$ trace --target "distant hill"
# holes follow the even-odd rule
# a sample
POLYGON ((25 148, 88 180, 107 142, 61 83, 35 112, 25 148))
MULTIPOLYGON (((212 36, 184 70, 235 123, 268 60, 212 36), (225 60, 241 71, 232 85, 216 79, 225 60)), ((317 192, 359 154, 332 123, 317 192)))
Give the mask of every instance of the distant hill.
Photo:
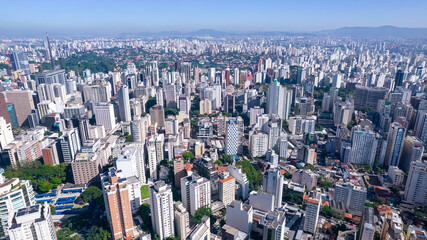
POLYGON ((379 27, 345 27, 337 29, 331 30, 327 30, 316 32, 316 34, 321 35, 349 36, 352 37, 390 37, 413 38, 427 38, 427 28, 405 28, 390 26, 383 26, 379 27))

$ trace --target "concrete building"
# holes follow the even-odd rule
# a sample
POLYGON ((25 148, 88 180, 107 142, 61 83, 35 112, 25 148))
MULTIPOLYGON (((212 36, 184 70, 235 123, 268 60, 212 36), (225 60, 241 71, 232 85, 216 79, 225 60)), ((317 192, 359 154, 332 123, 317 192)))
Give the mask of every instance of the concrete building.
POLYGON ((200 115, 209 114, 213 113, 212 112, 212 101, 209 99, 204 99, 200 101, 199 106, 200 115))
POLYGON ((408 176, 404 193, 404 200, 409 203, 423 206, 427 205, 427 162, 420 162, 412 162, 410 168, 408 176))
POLYGON ((121 170, 123 177, 127 178, 133 176, 137 177, 142 184, 146 184, 145 170, 144 155, 144 149, 141 143, 141 147, 134 146, 136 147, 127 147, 123 148, 121 153, 116 161, 117 170, 121 170))
POLYGON ((221 232, 221 239, 224 240, 247 240, 249 235, 233 227, 226 224, 222 227, 221 232))
POLYGON ((127 86, 125 85, 124 85, 119 88, 118 93, 119 110, 120 120, 124 122, 128 122, 132 120, 131 117, 131 113, 129 99, 129 91, 127 86))
POLYGON ((395 166, 390 166, 387 174, 391 181, 394 186, 398 186, 399 187, 403 186, 404 180, 404 173, 402 170, 395 166))
POLYGON ((7 91, 5 92, 6 96, 6 99, 7 103, 12 103, 15 107, 16 114, 18 122, 18 125, 21 126, 26 123, 27 117, 35 107, 35 106, 32 95, 32 91, 22 90, 24 91, 7 91))
POLYGON ((236 183, 240 185, 239 190, 240 190, 240 194, 237 194, 236 198, 242 197, 243 200, 246 200, 249 196, 249 182, 245 173, 242 172, 240 168, 233 166, 229 166, 227 170, 230 174, 232 176, 235 178, 236 183))
POLYGON ((258 191, 253 191, 250 193, 249 200, 249 204, 255 209, 260 210, 265 212, 272 211, 275 209, 275 199, 274 195, 269 193, 258 191))
POLYGON ((338 203, 341 202, 343 203, 348 211, 352 212, 357 215, 358 215, 362 214, 364 206, 367 196, 367 189, 361 187, 355 186, 351 184, 337 183, 335 188, 334 197, 334 201, 338 203))
POLYGON ((198 175, 194 173, 191 176, 185 177, 181 179, 181 197, 183 204, 190 213, 193 217, 195 213, 200 207, 210 206, 211 202, 211 185, 209 180, 203 177, 198 176, 198 175))
POLYGON ((108 132, 115 128, 116 126, 116 121, 113 104, 107 103, 100 103, 98 102, 94 107, 93 111, 96 119, 96 125, 103 125, 106 131, 108 132))
POLYGON ((79 184, 90 185, 99 182, 99 175, 102 168, 99 155, 95 153, 78 153, 75 158, 71 163, 72 170, 74 182, 75 184, 79 184))
POLYGON ((11 240, 33 239, 34 240, 40 239, 47 240, 57 240, 56 231, 52 220, 50 207, 46 202, 42 205, 39 204, 22 208, 15 212, 12 218, 11 222, 11 226, 8 230, 9 238, 11 240))
POLYGON ((207 240, 210 239, 210 219, 208 216, 204 216, 201 220, 201 222, 194 228, 193 229, 190 234, 187 238, 189 240, 198 240, 203 239, 207 240))
POLYGON ((166 185, 164 181, 157 181, 151 186, 149 188, 151 216, 152 224, 154 233, 158 235, 159 239, 163 239, 175 236, 174 221, 174 211, 172 195, 172 191, 169 185, 166 185))
POLYGON ((269 114, 274 113, 272 114, 277 114, 282 119, 287 120, 291 109, 292 97, 292 92, 288 90, 281 86, 279 82, 276 79, 270 86, 267 95, 267 99, 266 112, 269 114))
POLYGON ((5 119, 6 118, 0 117, 0 151, 4 150, 5 147, 14 140, 13 132, 11 123, 7 123, 5 119))
POLYGON ((308 170, 302 170, 296 171, 292 173, 292 182, 293 182, 305 185, 306 187, 306 189, 310 190, 317 186, 317 181, 318 175, 315 173, 307 169, 308 170))
POLYGON ((425 144, 423 145, 427 145, 427 111, 425 110, 419 110, 417 114, 416 121, 414 127, 414 134, 425 144))
POLYGON ((423 142, 419 141, 419 139, 413 136, 407 136, 404 141, 404 143, 402 153, 400 160, 399 166, 403 171, 408 172, 410 167, 411 163, 415 161, 421 161, 423 156, 424 150, 423 142))
POLYGON ((68 129, 63 131, 63 134, 60 139, 59 142, 61 149, 63 160, 65 162, 70 162, 74 160, 76 155, 80 150, 81 148, 81 144, 77 129, 78 128, 71 128, 73 129, 68 129))
POLYGON ((243 152, 244 130, 244 125, 242 117, 238 117, 234 119, 229 119, 226 124, 226 143, 225 150, 226 154, 231 156, 234 155, 240 154, 243 152))
POLYGON ((306 211, 304 224, 303 229, 304 231, 313 234, 314 236, 317 230, 318 219, 320 210, 320 208, 322 205, 320 196, 318 197, 310 197, 307 201, 306 211))
POLYGON ((393 122, 390 126, 388 133, 387 142, 388 142, 387 147, 385 159, 384 161, 386 166, 399 166, 399 162, 401 155, 406 132, 406 130, 403 126, 396 122, 393 122))
POLYGON ((251 232, 253 219, 253 214, 254 210, 253 210, 252 206, 243 203, 239 201, 233 201, 232 203, 227 206, 226 217, 226 224, 248 234, 252 233, 251 232))
POLYGON ((263 191, 274 195, 275 197, 275 207, 279 208, 282 206, 282 202, 283 186, 284 178, 280 171, 276 169, 270 169, 264 174, 263 181, 263 191))
POLYGON ((378 141, 377 141, 375 133, 366 126, 365 127, 361 126, 356 126, 352 128, 351 137, 351 149, 349 161, 350 163, 354 163, 362 165, 366 165, 373 166, 375 162, 375 158, 377 150, 378 141))
POLYGON ((225 206, 226 206, 235 200, 235 178, 232 176, 227 172, 223 172, 220 176, 219 185, 219 200, 223 202, 225 206))
POLYGON ((156 123, 157 125, 157 127, 164 127, 165 125, 165 117, 164 108, 161 106, 157 105, 150 108, 151 124, 155 126, 156 123))
POLYGON ((121 172, 112 167, 106 172, 101 175, 101 182, 103 193, 107 217, 110 227, 112 239, 125 239, 130 240, 134 238, 139 236, 133 224, 131 207, 130 202, 129 195, 129 191, 127 181, 125 178, 121 178, 120 174, 121 172))
POLYGON ((251 135, 250 136, 250 151, 251 155, 253 158, 257 157, 261 157, 265 155, 268 150, 268 148, 269 138, 267 134, 260 132, 258 132, 251 135))
POLYGON ((182 203, 178 201, 174 203, 174 219, 175 231, 175 235, 181 239, 186 239, 190 230, 189 227, 189 214, 188 212, 182 203))

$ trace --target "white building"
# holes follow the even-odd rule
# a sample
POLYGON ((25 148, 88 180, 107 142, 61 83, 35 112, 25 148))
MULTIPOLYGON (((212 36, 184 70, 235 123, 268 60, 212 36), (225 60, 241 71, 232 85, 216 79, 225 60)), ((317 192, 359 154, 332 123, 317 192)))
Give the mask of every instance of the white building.
POLYGON ((234 177, 236 182, 240 185, 240 195, 244 201, 245 200, 249 197, 249 182, 245 173, 242 172, 240 168, 233 166, 229 166, 227 170, 230 174, 230 175, 234 177))
POLYGON ((14 140, 11 123, 7 123, 5 119, 2 117, 0 117, 0 151, 2 150, 10 143, 14 140))
POLYGON ((366 203, 367 193, 367 189, 361 187, 355 186, 352 184, 337 183, 335 189, 334 195, 334 199, 338 204, 338 202, 342 202, 345 206, 347 210, 354 214, 359 215, 363 212, 364 206, 365 201, 366 203))
POLYGON ((422 206, 426 206, 427 204, 427 162, 412 162, 410 168, 408 177, 404 193, 404 197, 405 201, 414 204, 418 204, 422 206))
POLYGON ((106 131, 110 131, 115 128, 116 124, 116 122, 113 105, 109 103, 97 103, 94 107, 93 111, 96 119, 96 125, 103 125, 106 131))
POLYGON ((264 174, 263 181, 263 191, 274 195, 275 197, 275 207, 280 208, 282 205, 282 200, 283 188, 284 178, 280 171, 276 169, 270 169, 264 174))
POLYGON ((119 106, 120 120, 126 122, 132 121, 131 120, 131 114, 129 98, 129 91, 127 86, 126 85, 122 85, 118 91, 118 100, 119 106))
POLYGON ((183 204, 190 213, 193 217, 195 213, 200 207, 210 206, 211 202, 211 190, 210 181, 203 177, 198 176, 197 174, 193 173, 193 175, 187 177, 181 178, 181 197, 183 204))
POLYGON ((144 151, 141 143, 141 147, 127 147, 122 149, 122 152, 116 161, 116 166, 118 170, 122 170, 123 177, 127 178, 132 176, 136 176, 139 180, 141 184, 146 184, 145 173, 145 165, 143 155, 144 157, 144 151))
POLYGON ((153 184, 149 189, 150 200, 151 212, 151 217, 153 228, 154 233, 158 235, 160 239, 164 239, 168 237, 172 237, 175 235, 174 226, 174 209, 173 204, 172 191, 169 185, 166 185, 164 181, 158 181, 153 184))
POLYGON ((10 240, 20 240, 24 239, 29 240, 36 240, 40 239, 47 240, 55 240, 57 239, 54 225, 52 221, 50 206, 46 202, 42 205, 39 204, 27 207, 22 208, 15 212, 11 222, 11 226, 8 230, 10 240))
POLYGON ((267 95, 267 103, 266 110, 268 114, 273 113, 278 115, 282 119, 287 120, 290 112, 292 100, 292 91, 289 91, 280 85, 280 84, 276 79, 270 86, 267 95))
POLYGON ((321 198, 313 198, 308 198, 307 202, 305 218, 303 229, 306 232, 310 233, 314 235, 315 234, 317 230, 317 226, 320 208, 322 204, 321 203, 321 198))
POLYGON ((252 206, 243 203, 239 201, 233 201, 232 203, 227 206, 226 215, 226 224, 248 234, 250 234, 252 228, 253 216, 253 210, 252 206))
POLYGON ((225 206, 226 206, 235 200, 235 178, 232 176, 227 172, 223 172, 220 176, 219 183, 219 200, 223 202, 225 206))
POLYGON ((365 165, 373 166, 375 161, 375 154, 376 156, 378 142, 375 136, 375 133, 367 127, 357 126, 352 128, 351 139, 351 150, 349 162, 358 164, 365 165))
POLYGON ((253 158, 257 157, 261 157, 265 155, 268 150, 268 139, 269 139, 267 134, 260 132, 256 133, 255 133, 250 136, 250 149, 251 155, 253 158))
POLYGON ((213 113, 212 112, 212 101, 209 99, 204 99, 200 101, 199 105, 200 115, 209 114, 213 113))
POLYGON ((183 202, 175 202, 174 205, 175 210, 174 213, 175 234, 175 235, 181 239, 185 239, 188 235, 190 229, 189 228, 189 214, 188 212, 182 203, 183 202))

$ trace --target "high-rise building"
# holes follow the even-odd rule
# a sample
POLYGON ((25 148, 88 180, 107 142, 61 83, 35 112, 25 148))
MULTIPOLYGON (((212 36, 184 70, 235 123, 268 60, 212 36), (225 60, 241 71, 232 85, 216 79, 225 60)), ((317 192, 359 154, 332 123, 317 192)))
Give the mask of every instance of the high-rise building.
POLYGON ((357 85, 356 88, 354 103, 355 108, 359 109, 363 107, 369 107, 373 109, 377 109, 377 104, 379 100, 383 100, 388 92, 388 88, 373 88, 362 86, 357 85))
POLYGON ((181 65, 181 72, 185 74, 185 77, 188 82, 191 78, 191 73, 192 67, 191 62, 183 62, 181 65))
POLYGON ((210 181, 203 177, 198 176, 197 174, 193 173, 193 175, 187 177, 181 178, 181 197, 183 204, 190 213, 193 217, 195 213, 200 207, 208 206, 209 207, 211 203, 211 190, 210 181))
POLYGON ((203 216, 200 223, 193 228, 190 234, 187 238, 189 240, 210 239, 210 217, 206 216, 203 216))
POLYGON ((120 120, 126 122, 132 121, 131 120, 131 115, 129 99, 129 91, 127 86, 126 85, 122 85, 118 91, 118 98, 119 106, 120 120))
POLYGON ((227 155, 234 155, 241 154, 243 151, 244 131, 244 127, 243 118, 239 117, 234 119, 229 119, 226 124, 226 149, 225 151, 227 155))
POLYGON ((321 205, 321 201, 322 201, 320 196, 314 196, 308 198, 307 202, 305 218, 303 229, 306 232, 310 233, 314 235, 316 233, 319 214, 321 205))
POLYGON ((7 233, 9 226, 9 221, 12 217, 14 212, 21 208, 34 205, 36 204, 33 189, 31 184, 29 180, 23 181, 18 180, 20 179, 15 178, 5 181, 2 175, 4 169, 0 169, 0 192, 1 196, 0 203, 0 237, 4 237, 7 233))
POLYGON ((267 101, 266 110, 268 114, 277 114, 282 119, 287 120, 291 109, 292 97, 292 92, 288 90, 281 86, 279 82, 276 79, 270 86, 267 95, 267 101))
POLYGON ((248 234, 252 233, 251 232, 253 219, 253 213, 254 211, 252 206, 251 205, 245 204, 239 201, 234 201, 226 207, 227 211, 226 212, 226 221, 227 225, 229 225, 239 230, 248 234))
POLYGON ((35 107, 31 91, 6 91, 7 104, 8 103, 12 103, 15 107, 16 114, 18 122, 18 125, 21 126, 26 122, 28 114, 30 114, 35 107))
POLYGON ((189 214, 185 207, 183 206, 182 202, 179 201, 174 203, 174 219, 175 231, 175 235, 181 239, 186 239, 190 230, 189 227, 189 214))
POLYGON ((423 206, 427 206, 427 187, 426 189, 427 181, 427 163, 425 162, 416 161, 411 163, 404 193, 404 200, 409 203, 423 206))
POLYGON ((70 162, 74 159, 76 154, 80 151, 81 147, 81 143, 78 134, 77 128, 71 128, 73 129, 68 129, 64 131, 63 130, 63 135, 61 136, 60 143, 63 160, 65 162, 70 162))
POLYGON ((12 218, 11 222, 11 226, 8 230, 9 238, 11 240, 32 239, 57 240, 56 231, 52 219, 51 214, 51 210, 50 206, 46 202, 42 205, 39 204, 22 208, 15 212, 12 218))
POLYGON ((27 56, 27 54, 23 52, 19 52, 15 51, 11 54, 11 58, 10 58, 12 66, 15 71, 20 70, 22 70, 26 75, 30 75, 31 73, 27 56))
POLYGON ((5 147, 14 140, 14 138, 11 123, 7 123, 5 119, 6 118, 4 118, 0 116, 0 151, 4 150, 5 147))
POLYGON ((406 130, 403 126, 396 122, 393 122, 390 126, 388 133, 387 142, 388 142, 387 147, 385 159, 385 162, 384 160, 386 166, 398 166, 402 151, 406 130))
POLYGON ((146 184, 145 170, 144 153, 144 149, 142 144, 132 144, 133 146, 126 147, 122 149, 122 153, 121 153, 116 161, 116 165, 117 169, 122 171, 123 177, 127 178, 133 176, 137 177, 141 184, 146 184))
POLYGON ((173 84, 170 85, 168 85, 164 86, 164 95, 166 103, 166 107, 171 108, 177 109, 177 101, 176 86, 173 84))
POLYGON ((404 143, 402 153, 400 160, 399 167, 406 172, 409 172, 409 169, 411 165, 411 162, 417 161, 421 161, 423 156, 424 150, 423 142, 419 141, 417 137, 411 136, 407 136, 404 141, 404 143))
POLYGON ((189 97, 184 95, 180 95, 182 96, 179 96, 179 110, 184 113, 189 114, 191 106, 191 101, 189 97))
POLYGON ((366 126, 365 127, 361 126, 356 126, 352 128, 351 139, 351 151, 349 161, 351 163, 373 166, 375 161, 375 157, 377 150, 377 146, 378 144, 375 133, 366 126))
POLYGON ((230 174, 232 176, 235 178, 236 183, 240 185, 240 186, 238 189, 237 196, 235 197, 240 198, 240 197, 244 200, 246 200, 249 196, 249 182, 246 175, 240 168, 233 166, 229 166, 227 170, 230 174))
POLYGON ((97 182, 99 183, 99 174, 102 168, 101 165, 101 160, 99 155, 95 153, 89 153, 78 153, 74 159, 72 160, 71 165, 73 175, 74 183, 77 184, 82 184, 89 185, 93 184, 97 182))
POLYGON ((151 186, 149 188, 150 204, 152 225, 154 233, 158 235, 160 239, 164 239, 175 235, 174 224, 174 209, 173 204, 172 191, 169 185, 166 185, 164 181, 157 181, 151 186))
POLYGON ((200 108, 200 115, 209 114, 213 113, 212 112, 212 101, 209 99, 205 99, 201 100, 199 104, 200 108))
POLYGON ((278 169, 270 169, 264 174, 263 181, 263 191, 274 195, 275 197, 275 207, 279 209, 282 205, 282 201, 283 189, 284 178, 283 176, 278 169))
POLYGON ((130 202, 128 185, 126 179, 121 177, 120 174, 121 172, 112 167, 106 172, 101 175, 101 180, 104 199, 108 222, 109 222, 112 238, 113 239, 123 239, 130 240, 138 236, 135 229, 133 224, 131 207, 130 202))
POLYGON ((226 206, 235 200, 235 178, 232 176, 227 172, 223 172, 220 176, 219 185, 219 200, 223 202, 226 206))
POLYGON ((63 69, 54 69, 56 70, 45 71, 35 74, 36 82, 38 86, 38 84, 47 83, 45 84, 59 83, 63 85, 65 85, 66 77, 65 70, 63 69))
POLYGON ((338 203, 341 202, 345 205, 346 209, 353 212, 355 214, 359 215, 362 213, 367 196, 367 189, 361 187, 355 186, 351 184, 337 183, 335 188, 334 197, 334 201, 338 203))
POLYGON ((425 146, 427 143, 427 111, 423 110, 419 110, 421 111, 418 111, 414 128, 414 133, 424 144, 425 146))
POLYGON ((83 86, 83 94, 84 102, 88 102, 91 101, 96 103, 101 102, 110 102, 111 98, 111 94, 112 92, 110 83, 105 81, 106 80, 102 80, 96 79, 93 85, 87 85, 83 86))
POLYGON ((112 130, 116 127, 116 121, 115 117, 114 108, 112 104, 108 103, 97 103, 94 107, 94 109, 93 109, 97 125, 103 125, 106 131, 108 131, 108 132, 112 130))
POLYGON ((157 127, 164 127, 165 125, 165 115, 164 108, 161 106, 157 105, 155 106, 154 106, 149 110, 151 118, 151 123, 152 125, 157 124, 157 127))
POLYGON ((399 69, 399 71, 398 69, 396 73, 395 80, 394 89, 396 89, 396 87, 401 86, 403 86, 403 82, 404 74, 403 70, 399 69))
POLYGON ((268 149, 268 135, 261 132, 259 132, 250 135, 250 152, 252 157, 261 157, 265 155, 267 153, 268 149))

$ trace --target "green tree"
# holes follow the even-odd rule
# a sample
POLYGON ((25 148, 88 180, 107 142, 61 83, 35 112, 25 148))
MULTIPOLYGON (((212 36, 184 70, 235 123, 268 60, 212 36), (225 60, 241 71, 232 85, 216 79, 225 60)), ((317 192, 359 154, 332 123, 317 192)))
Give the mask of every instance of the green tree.
POLYGON ((217 160, 213 163, 219 166, 221 166, 223 164, 221 160, 217 160))
POLYGON ((87 240, 106 240, 110 238, 111 236, 110 232, 109 231, 102 228, 102 227, 93 226, 90 228, 89 235, 87 238, 87 240))
POLYGON ((231 156, 228 155, 224 153, 222 154, 221 155, 221 156, 224 161, 225 162, 231 164, 233 163, 233 161, 231 157, 231 156))
POLYGON ((50 204, 49 207, 50 205, 51 215, 55 215, 56 214, 56 210, 54 206, 50 204))
POLYGON ((207 216, 211 218, 211 225, 214 224, 215 220, 216 220, 212 215, 212 211, 210 207, 206 206, 202 207, 201 207, 195 212, 193 220, 195 224, 199 224, 204 216, 207 216))
POLYGON ((98 187, 94 186, 89 186, 81 195, 81 197, 84 202, 89 203, 93 201, 94 200, 96 200, 97 204, 100 200, 101 202, 102 194, 103 194, 101 190, 98 187))
POLYGON ((329 206, 323 206, 322 209, 322 213, 328 216, 331 216, 331 210, 329 206))
POLYGON ((184 152, 182 155, 184 159, 188 160, 189 159, 194 159, 195 157, 193 153, 191 152, 184 152))
POLYGON ((143 227, 144 230, 147 231, 151 231, 152 229, 151 214, 150 205, 146 203, 143 203, 138 210, 137 213, 142 219, 144 224, 143 227))
POLYGON ((51 190, 53 186, 52 184, 47 181, 42 181, 38 186, 38 190, 41 192, 47 192, 51 190))

